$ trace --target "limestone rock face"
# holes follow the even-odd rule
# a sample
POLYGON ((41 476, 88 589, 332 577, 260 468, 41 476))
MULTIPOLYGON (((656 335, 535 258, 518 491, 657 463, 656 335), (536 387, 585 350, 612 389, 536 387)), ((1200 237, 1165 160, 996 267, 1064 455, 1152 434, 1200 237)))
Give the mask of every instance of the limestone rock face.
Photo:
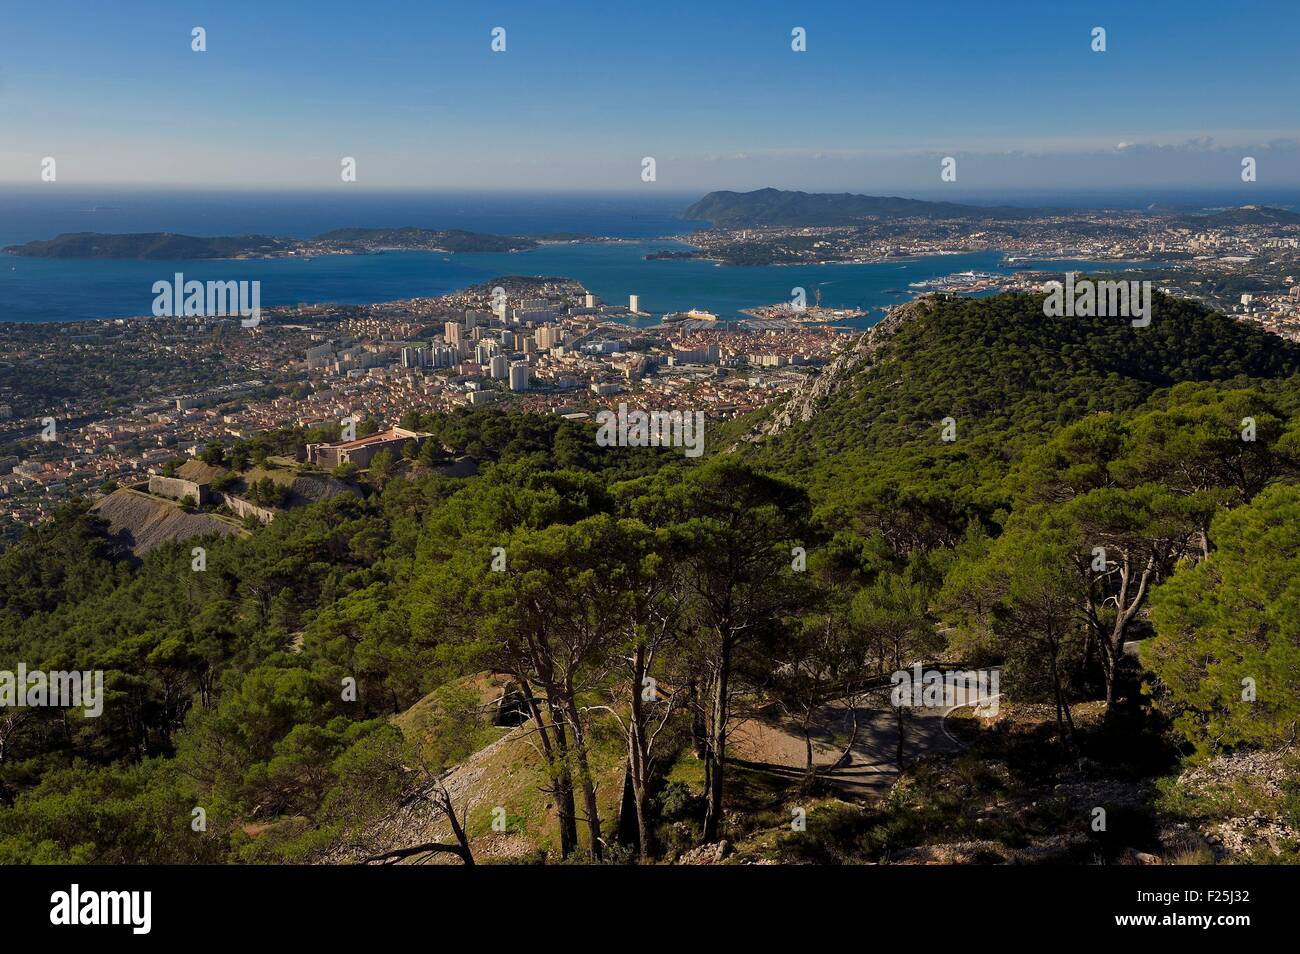
POLYGON ((811 420, 827 402, 834 395, 860 372, 870 366, 881 349, 909 319, 931 308, 927 300, 922 298, 893 309, 884 319, 861 335, 853 345, 841 353, 819 374, 809 379, 793 393, 784 405, 742 439, 751 443, 782 433, 795 425, 811 420))

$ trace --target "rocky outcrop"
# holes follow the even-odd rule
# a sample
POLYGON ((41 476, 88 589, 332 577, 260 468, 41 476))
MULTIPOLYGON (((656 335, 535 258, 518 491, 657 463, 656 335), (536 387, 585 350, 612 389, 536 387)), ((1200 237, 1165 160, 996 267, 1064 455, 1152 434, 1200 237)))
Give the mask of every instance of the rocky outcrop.
POLYGON ((862 334, 852 346, 841 353, 818 375, 810 378, 791 395, 788 401, 742 439, 752 443, 781 433, 796 425, 811 420, 828 401, 862 371, 871 366, 879 352, 909 319, 932 308, 929 298, 921 298, 891 310, 880 322, 862 334))
MULTIPOLYGON (((527 832, 482 832, 469 818, 487 806, 510 804, 500 793, 502 786, 509 788, 507 776, 517 768, 523 748, 531 752, 528 727, 520 726, 473 754, 443 779, 446 788, 471 833, 472 850, 478 862, 526 857, 537 849, 527 832)), ((449 842, 453 836, 445 815, 425 789, 410 791, 393 810, 370 822, 346 841, 324 849, 316 860, 328 864, 357 864, 374 855, 428 842, 449 842)), ((414 856, 402 863, 458 864, 453 855, 434 854, 414 856)))
POLYGON ((677 860, 678 865, 708 865, 721 864, 732 853, 732 848, 728 841, 723 840, 716 843, 702 845, 688 851, 677 860))

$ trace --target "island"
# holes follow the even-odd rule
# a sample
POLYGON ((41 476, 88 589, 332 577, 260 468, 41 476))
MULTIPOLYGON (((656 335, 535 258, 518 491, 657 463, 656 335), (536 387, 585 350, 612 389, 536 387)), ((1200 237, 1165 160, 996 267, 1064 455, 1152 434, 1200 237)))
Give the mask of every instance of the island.
MULTIPOLYGON (((486 234, 456 229, 434 230, 409 226, 397 228, 345 228, 329 231, 308 240, 254 234, 235 236, 200 237, 164 232, 109 234, 90 232, 66 233, 53 238, 4 247, 3 252, 22 257, 55 258, 160 260, 252 259, 344 254, 368 254, 385 251, 423 251, 448 253, 521 251, 538 247, 548 239, 486 234)), ((574 241, 575 236, 558 236, 551 241, 574 241)))

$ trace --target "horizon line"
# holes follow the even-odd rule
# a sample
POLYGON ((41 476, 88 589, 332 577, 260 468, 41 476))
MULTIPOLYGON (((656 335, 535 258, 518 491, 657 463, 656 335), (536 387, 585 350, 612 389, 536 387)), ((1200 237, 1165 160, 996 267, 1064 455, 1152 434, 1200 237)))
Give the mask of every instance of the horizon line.
MULTIPOLYGON (((1192 185, 1135 183, 1098 186, 955 186, 930 187, 866 186, 811 187, 768 185, 750 188, 718 187, 677 188, 663 191, 634 188, 605 188, 480 186, 368 185, 358 190, 354 183, 346 186, 263 185, 196 183, 146 183, 112 180, 51 183, 0 179, 0 188, 51 192, 82 189, 107 189, 164 192, 180 191, 191 192, 306 194, 417 194, 514 195, 535 197, 553 195, 590 195, 647 198, 658 196, 665 199, 723 192, 746 194, 765 191, 794 192, 816 195, 853 195, 906 198, 910 195, 935 195, 943 193, 1001 195, 1030 194, 1110 194, 1126 192, 1218 192, 1241 191, 1239 184, 1208 183, 1192 185)), ((1300 191, 1300 179, 1296 182, 1249 190, 1253 192, 1275 192, 1300 191)))

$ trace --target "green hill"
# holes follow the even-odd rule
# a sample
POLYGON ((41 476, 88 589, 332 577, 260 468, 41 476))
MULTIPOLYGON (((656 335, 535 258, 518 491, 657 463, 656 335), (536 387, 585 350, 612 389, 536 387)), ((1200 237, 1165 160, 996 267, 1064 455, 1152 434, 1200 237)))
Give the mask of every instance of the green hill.
POLYGON ((808 388, 834 392, 814 405, 810 421, 790 423, 750 451, 759 463, 799 477, 822 500, 843 496, 886 473, 910 482, 936 481, 957 499, 989 513, 1006 502, 1000 482, 1014 460, 1068 424, 1094 413, 1132 411, 1177 383, 1263 382, 1287 396, 1295 392, 1283 382, 1300 371, 1300 346, 1182 299, 1156 295, 1151 326, 1134 329, 1125 319, 1044 317, 1041 296, 1020 294, 981 299, 929 296, 902 307, 864 337, 838 370, 808 388), (940 441, 942 419, 955 420, 958 440, 940 441))

